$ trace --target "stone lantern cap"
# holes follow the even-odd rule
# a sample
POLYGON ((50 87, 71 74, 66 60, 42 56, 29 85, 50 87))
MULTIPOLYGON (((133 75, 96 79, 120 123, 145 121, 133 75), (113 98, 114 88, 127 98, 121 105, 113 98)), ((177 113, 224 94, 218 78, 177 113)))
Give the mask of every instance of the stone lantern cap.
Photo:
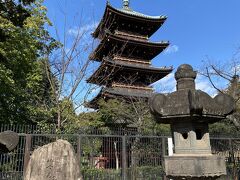
POLYGON ((186 64, 182 64, 177 70, 175 74, 175 78, 177 82, 177 91, 166 95, 164 94, 157 94, 153 95, 150 99, 150 108, 152 112, 156 118, 158 122, 163 123, 170 124, 177 121, 189 121, 209 123, 213 123, 221 120, 225 118, 235 110, 235 104, 234 100, 231 96, 224 94, 219 94, 213 98, 206 93, 200 90, 196 90, 195 85, 195 81, 197 74, 190 65, 186 64))

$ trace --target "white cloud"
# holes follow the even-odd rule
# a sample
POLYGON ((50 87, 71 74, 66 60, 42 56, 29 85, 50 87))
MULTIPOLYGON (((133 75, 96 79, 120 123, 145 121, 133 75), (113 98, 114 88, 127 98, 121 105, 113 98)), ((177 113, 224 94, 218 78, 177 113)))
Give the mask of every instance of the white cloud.
POLYGON ((208 80, 209 79, 202 77, 204 76, 197 76, 196 83, 196 89, 202 90, 203 91, 207 93, 211 96, 217 95, 215 94, 217 93, 216 89, 213 88, 211 84, 208 80))
POLYGON ((236 71, 239 72, 240 72, 240 64, 236 66, 236 71))
MULTIPOLYGON (((174 91, 176 91, 176 81, 174 77, 174 73, 172 73, 170 74, 161 80, 160 80, 153 84, 153 86, 156 92, 161 93, 170 93, 174 91)), ((195 81, 196 85, 196 89, 202 90, 203 91, 207 93, 212 96, 216 95, 217 91, 212 87, 211 83, 207 79, 202 76, 200 76, 198 75, 196 80, 195 81)))
POLYGON ((166 54, 170 54, 175 53, 179 51, 179 47, 176 45, 171 45, 163 52, 166 54))
POLYGON ((174 77, 174 73, 172 73, 168 75, 164 78, 154 83, 153 86, 156 92, 161 93, 168 93, 172 92, 176 90, 176 82, 174 77))
POLYGON ((85 35, 90 35, 90 33, 94 31, 96 28, 98 24, 99 23, 93 22, 92 23, 83 25, 84 26, 79 27, 75 27, 68 30, 68 34, 73 36, 77 36, 81 35, 80 36, 84 34, 85 35))

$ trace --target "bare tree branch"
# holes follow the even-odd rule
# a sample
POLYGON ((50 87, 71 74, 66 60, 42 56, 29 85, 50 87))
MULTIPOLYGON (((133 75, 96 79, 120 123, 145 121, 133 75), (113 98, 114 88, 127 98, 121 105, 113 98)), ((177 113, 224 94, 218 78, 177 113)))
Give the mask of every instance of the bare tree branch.
POLYGON ((219 92, 223 93, 220 89, 216 87, 217 86, 213 83, 210 73, 209 75, 209 70, 207 66, 206 69, 207 75, 206 76, 209 80, 212 86, 219 92))

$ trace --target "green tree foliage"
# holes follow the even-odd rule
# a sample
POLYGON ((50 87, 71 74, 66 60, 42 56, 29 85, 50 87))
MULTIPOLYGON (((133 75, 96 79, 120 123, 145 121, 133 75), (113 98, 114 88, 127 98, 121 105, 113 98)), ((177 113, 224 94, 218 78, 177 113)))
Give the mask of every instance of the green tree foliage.
POLYGON ((210 134, 213 136, 224 135, 222 136, 227 135, 233 135, 235 136, 240 133, 238 132, 237 128, 233 125, 233 123, 227 119, 213 124, 211 124, 209 126, 210 134))
MULTIPOLYGON (((35 1, 36 0, 22 0, 24 1, 19 0, 18 2, 10 0, 1 0, 0 3, 1 16, 5 19, 6 19, 11 22, 14 26, 22 27, 24 23, 25 20, 30 16, 30 12, 28 12, 28 10, 23 6, 29 5, 35 1)), ((4 35, 4 31, 2 31, 2 35, 3 35, 4 35)))
POLYGON ((99 112, 98 110, 99 121, 104 123, 107 126, 114 126, 114 125, 118 127, 120 126, 125 127, 136 127, 138 132, 142 134, 164 134, 169 133, 170 129, 168 125, 158 124, 153 118, 153 117, 150 112, 148 104, 145 100, 141 99, 135 100, 129 100, 127 101, 123 99, 110 99, 106 101, 102 99, 99 102, 99 112))
POLYGON ((84 131, 96 129, 106 133, 109 133, 111 129, 120 128, 127 128, 125 127, 137 128, 137 130, 140 134, 155 135, 161 135, 170 133, 170 129, 169 125, 161 124, 157 123, 153 118, 151 114, 146 101, 140 99, 137 101, 127 101, 123 99, 119 98, 120 99, 110 99, 108 100, 100 99, 98 103, 100 108, 96 111, 90 112, 83 112, 78 115, 77 118, 70 118, 67 123, 64 124, 64 131, 69 133, 76 132, 80 130, 84 131))
MULTIPOLYGON (((47 77, 46 72, 48 70, 50 74, 51 73, 49 69, 45 70, 45 63, 48 63, 48 61, 37 61, 31 74, 29 74, 27 81, 28 81, 27 90, 30 96, 27 102, 27 107, 28 117, 32 122, 37 123, 41 122, 42 123, 55 123, 54 119, 56 115, 56 107, 55 103, 53 99, 53 92, 51 91, 50 84, 47 77)), ((57 84, 57 81, 54 82, 57 84)))
POLYGON ((1 39, 0 44, 0 86, 1 84, 0 93, 0 123, 35 123, 43 119, 49 119, 53 116, 51 112, 51 107, 55 105, 51 101, 51 92, 49 92, 49 84, 46 75, 43 56, 47 53, 50 53, 58 45, 45 29, 44 26, 47 24, 52 25, 46 16, 46 8, 42 5, 42 1, 38 0, 35 1, 31 0, 21 0, 17 1, 11 0, 0 0, 0 35, 1 39))
POLYGON ((78 132, 83 133, 89 130, 95 129, 95 128, 104 130, 108 131, 109 129, 105 127, 105 124, 101 121, 100 120, 100 116, 98 112, 82 112, 84 113, 80 113, 77 117, 77 115, 73 115, 72 118, 68 118, 68 122, 63 124, 63 126, 64 132, 69 133, 74 133, 78 132))

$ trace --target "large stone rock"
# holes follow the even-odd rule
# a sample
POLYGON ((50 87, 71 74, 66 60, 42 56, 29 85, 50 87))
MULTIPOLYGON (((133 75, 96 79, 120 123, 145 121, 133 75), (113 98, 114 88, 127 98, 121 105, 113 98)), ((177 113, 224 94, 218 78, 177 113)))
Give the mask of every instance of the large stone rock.
POLYGON ((70 143, 64 140, 57 140, 56 142, 46 145, 35 150, 32 155, 28 164, 27 170, 26 170, 24 178, 26 180, 80 180, 80 171, 79 164, 77 159, 73 148, 70 143))

